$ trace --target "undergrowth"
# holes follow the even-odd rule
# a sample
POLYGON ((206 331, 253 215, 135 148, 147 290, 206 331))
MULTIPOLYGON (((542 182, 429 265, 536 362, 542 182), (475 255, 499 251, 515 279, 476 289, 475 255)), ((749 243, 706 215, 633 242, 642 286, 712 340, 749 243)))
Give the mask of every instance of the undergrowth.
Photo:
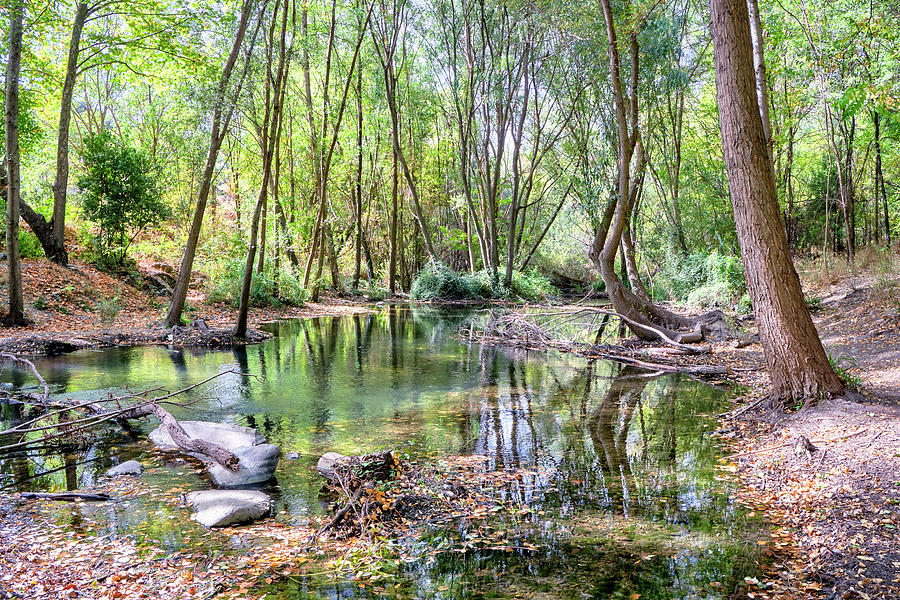
POLYGON ((653 280, 653 298, 685 301, 691 305, 703 308, 712 307, 731 307, 740 301, 746 290, 742 265, 740 257, 713 252, 709 254, 699 253, 687 255, 672 255, 666 260, 657 276, 653 280))
POLYGON ((501 281, 493 281, 491 275, 486 271, 480 271, 474 274, 460 273, 441 263, 436 263, 423 268, 413 281, 410 294, 413 299, 427 301, 482 301, 502 299, 540 300, 559 293, 547 278, 535 270, 525 272, 514 272, 510 289, 505 289, 501 281))
MULTIPOLYGON (((301 306, 306 298, 306 292, 301 281, 289 269, 280 269, 277 280, 277 291, 274 269, 271 262, 266 262, 263 272, 254 271, 250 292, 250 306, 258 307, 301 306)), ((239 305, 245 263, 243 259, 232 259, 225 264, 221 272, 215 274, 211 279, 215 282, 208 295, 208 303, 228 303, 235 307, 239 305)))

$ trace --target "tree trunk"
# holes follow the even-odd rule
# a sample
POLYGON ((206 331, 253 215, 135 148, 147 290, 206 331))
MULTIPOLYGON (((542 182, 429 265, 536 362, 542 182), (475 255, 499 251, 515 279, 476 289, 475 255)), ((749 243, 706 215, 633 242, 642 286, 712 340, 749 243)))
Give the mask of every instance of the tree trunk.
POLYGON ((748 286, 773 387, 773 397, 784 402, 812 399, 842 393, 843 385, 831 367, 806 306, 798 277, 791 260, 775 190, 774 169, 766 144, 755 85, 749 18, 746 0, 711 0, 710 5, 721 135, 735 219, 748 286))
POLYGON ((266 78, 265 113, 262 131, 268 130, 266 147, 263 152, 263 169, 259 192, 250 228, 250 240, 244 270, 237 320, 233 334, 235 338, 245 338, 247 332, 250 290, 254 268, 254 260, 257 249, 257 238, 261 212, 266 202, 275 144, 277 127, 280 122, 281 102, 284 97, 281 92, 287 70, 286 43, 287 13, 287 0, 285 0, 281 23, 279 56, 276 73, 272 73, 271 64, 274 28, 280 3, 276 3, 272 26, 269 33, 267 56, 268 69, 266 78), (271 87, 274 81, 274 89, 271 87))
POLYGON ((78 74, 78 62, 82 32, 88 13, 88 3, 83 1, 77 4, 75 19, 73 23, 65 76, 61 97, 57 145, 56 177, 52 187, 54 199, 52 216, 51 220, 53 233, 57 245, 63 249, 62 255, 48 256, 53 261, 64 265, 67 261, 64 232, 68 182, 69 178, 69 137, 71 117, 71 108, 75 85, 78 74))
POLYGON ((7 326, 20 326, 25 324, 23 293, 18 242, 19 226, 19 205, 21 194, 20 155, 18 132, 19 94, 19 83, 23 34, 24 0, 15 0, 10 12, 8 59, 6 72, 5 145, 7 180, 7 217, 6 231, 8 274, 8 314, 6 320, 7 326))
POLYGON ((170 304, 164 322, 164 327, 171 327, 180 324, 191 275, 192 269, 203 221, 205 210, 210 192, 219 150, 224 139, 233 110, 233 106, 228 112, 223 122, 222 115, 226 89, 239 54, 253 4, 253 0, 245 0, 237 32, 229 55, 221 75, 216 94, 209 148, 197 198, 192 222, 170 304))
POLYGON ((773 144, 772 129, 769 109, 768 90, 764 52, 764 43, 762 27, 758 4, 758 0, 747 0, 749 14, 753 52, 753 61, 758 105, 765 137, 766 145, 771 159, 773 151, 773 144))
POLYGON ((876 153, 876 163, 875 167, 876 173, 875 206, 876 233, 878 230, 878 222, 880 218, 879 200, 883 201, 884 213, 884 228, 886 243, 890 245, 891 239, 888 206, 885 183, 882 165, 882 153, 880 131, 880 116, 877 111, 873 111, 874 135, 874 142, 876 153))

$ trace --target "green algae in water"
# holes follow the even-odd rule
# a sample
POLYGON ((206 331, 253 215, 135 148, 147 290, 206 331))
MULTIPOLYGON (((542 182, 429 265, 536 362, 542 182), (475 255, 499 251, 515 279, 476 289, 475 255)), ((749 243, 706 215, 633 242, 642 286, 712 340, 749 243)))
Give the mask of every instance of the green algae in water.
MULTIPOLYGON (((532 474, 504 490, 507 499, 530 507, 533 516, 523 522, 494 522, 516 545, 533 544, 539 550, 436 552, 441 540, 466 533, 458 528, 429 531, 419 546, 403 551, 418 558, 406 564, 386 550, 384 580, 359 580, 352 571, 280 581, 264 590, 275 598, 397 597, 410 598, 633 598, 724 598, 758 563, 752 523, 746 523, 731 499, 731 483, 714 479, 719 447, 706 433, 716 427, 712 416, 727 406, 726 393, 682 376, 658 376, 606 362, 589 362, 572 356, 464 344, 450 337, 467 314, 390 308, 376 314, 289 322, 275 326, 277 338, 256 346, 234 350, 138 348, 83 352, 37 362, 56 394, 96 397, 110 389, 164 387, 177 390, 223 370, 237 369, 253 376, 226 375, 189 395, 193 409, 175 412, 178 417, 230 422, 255 427, 286 452, 299 451, 300 461, 282 460, 270 492, 281 521, 298 524, 324 509, 318 497, 322 482, 311 470, 320 454, 330 450, 350 454, 390 447, 410 456, 439 456, 444 453, 485 455, 488 469, 528 469, 532 474)), ((93 526, 175 549, 195 544, 200 536, 212 546, 227 543, 218 536, 205 536, 178 506, 149 499, 134 503, 127 515, 98 512, 93 526)), ((136 457, 148 464, 160 464, 144 447, 116 440, 69 453, 71 464, 91 457, 96 460, 24 483, 41 469, 32 461, 0 462, 1 473, 34 489, 68 489, 92 485, 113 461, 136 457)), ((156 489, 202 489, 209 484, 188 465, 168 465, 146 476, 156 489)), ((15 385, 29 385, 27 374, 5 371, 2 376, 15 385)), ((44 466, 64 465, 58 453, 47 453, 44 466)), ((18 416, 3 412, 4 424, 14 422, 18 416)))

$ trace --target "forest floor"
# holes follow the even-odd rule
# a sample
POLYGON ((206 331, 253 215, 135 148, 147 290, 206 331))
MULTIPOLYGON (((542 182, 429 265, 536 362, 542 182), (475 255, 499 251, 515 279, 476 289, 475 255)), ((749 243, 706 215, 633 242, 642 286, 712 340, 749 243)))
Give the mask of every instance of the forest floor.
MULTIPOLYGON (((226 304, 209 304, 204 301, 204 294, 195 288, 191 290, 185 317, 193 321, 202 320, 205 326, 184 327, 174 331, 158 326, 165 313, 168 304, 165 298, 142 291, 81 261, 75 261, 67 268, 42 260, 22 260, 25 313, 30 323, 27 327, 16 328, 0 327, 0 351, 24 354, 55 354, 88 347, 129 346, 148 344, 226 346, 232 344, 231 331, 236 319, 236 309, 226 304)), ((251 308, 249 316, 248 342, 260 341, 269 335, 256 329, 261 324, 280 319, 353 314, 371 311, 365 305, 337 298, 325 298, 321 303, 306 303, 303 307, 251 308)), ((0 305, 7 304, 5 273, 0 278, 0 305)))
POLYGON ((762 514, 775 526, 768 550, 773 555, 768 582, 761 582, 756 598, 900 599, 900 278, 882 275, 848 275, 803 282, 808 296, 816 298, 814 320, 828 352, 848 378, 856 382, 864 398, 853 401, 834 399, 786 414, 759 407, 746 410, 766 393, 768 385, 761 348, 757 343, 745 349, 719 348, 720 360, 741 365, 740 377, 747 387, 721 433, 730 440, 736 453, 724 459, 722 469, 735 475, 743 485, 738 500, 762 514), (807 448, 804 439, 816 449, 807 448))

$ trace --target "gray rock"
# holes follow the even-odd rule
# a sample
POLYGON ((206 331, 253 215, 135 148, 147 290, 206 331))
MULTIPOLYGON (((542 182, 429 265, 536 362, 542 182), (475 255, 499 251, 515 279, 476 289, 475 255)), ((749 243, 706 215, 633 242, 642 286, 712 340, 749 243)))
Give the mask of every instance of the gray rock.
POLYGON ((261 444, 254 446, 247 446, 235 448, 229 448, 239 459, 239 467, 238 471, 232 471, 215 462, 209 461, 208 472, 218 487, 236 487, 265 482, 272 478, 277 467, 281 452, 279 447, 271 444, 261 444))
POLYGON ((271 510, 271 500, 267 495, 259 491, 247 490, 210 490, 189 493, 186 497, 187 504, 194 509, 195 513, 192 518, 205 527, 222 527, 234 524, 249 522, 268 515, 271 510))
MULTIPOLYGON (((273 477, 281 454, 280 447, 266 443, 266 439, 254 429, 230 424, 195 421, 181 421, 180 425, 191 438, 202 439, 219 445, 235 454, 239 459, 239 470, 232 471, 213 461, 208 457, 194 453, 186 453, 206 463, 207 469, 215 484, 220 487, 237 487, 265 482, 273 477)), ((175 445, 167 431, 160 426, 148 436, 161 450, 184 452, 175 445)))
POLYGON ((291 451, 285 455, 285 458, 291 460, 299 460, 301 457, 300 453, 296 451, 291 451))
POLYGON ((129 460, 111 468, 106 471, 106 476, 111 477, 126 475, 133 475, 138 476, 143 472, 144 468, 137 460, 129 460))

